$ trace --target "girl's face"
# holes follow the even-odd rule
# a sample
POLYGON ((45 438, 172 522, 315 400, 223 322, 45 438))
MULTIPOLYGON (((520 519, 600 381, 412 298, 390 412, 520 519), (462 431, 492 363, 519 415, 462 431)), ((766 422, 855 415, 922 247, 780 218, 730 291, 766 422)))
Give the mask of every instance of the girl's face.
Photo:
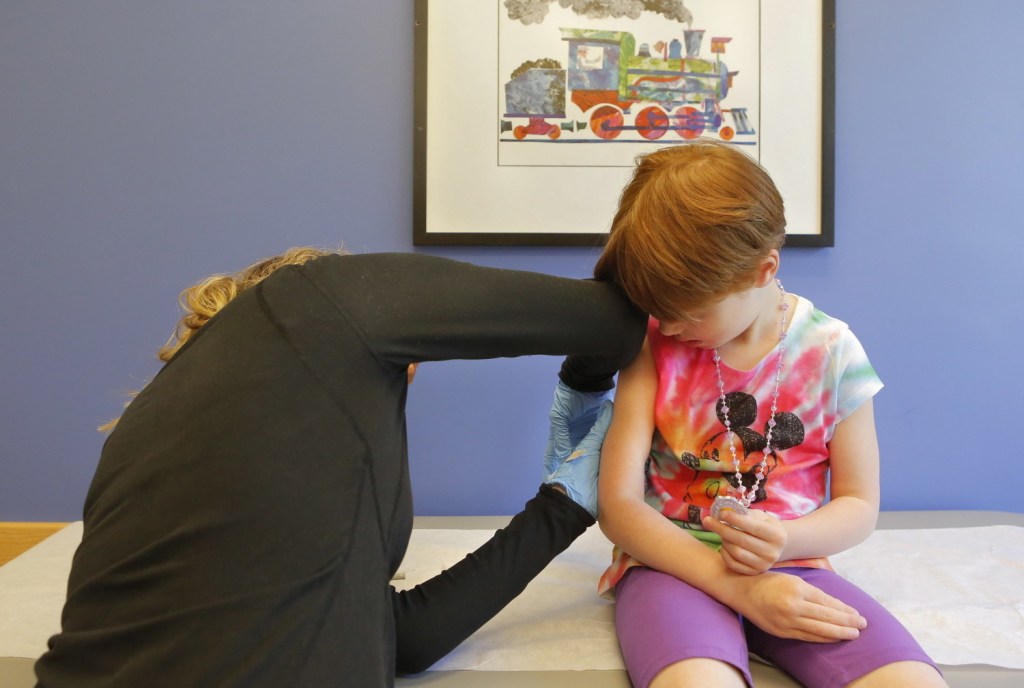
POLYGON ((779 252, 773 248, 760 263, 751 286, 731 293, 707 306, 686 314, 689 318, 682 320, 665 320, 659 322, 659 330, 664 336, 671 337, 688 346, 704 349, 718 349, 733 343, 740 345, 756 343, 759 339, 777 337, 779 318, 779 293, 774 280, 779 266, 779 252))
POLYGON ((719 348, 743 335, 752 327, 763 309, 759 289, 754 288, 733 293, 713 304, 690 313, 690 320, 659 321, 659 330, 664 336, 671 337, 684 344, 695 348, 710 349, 719 348))

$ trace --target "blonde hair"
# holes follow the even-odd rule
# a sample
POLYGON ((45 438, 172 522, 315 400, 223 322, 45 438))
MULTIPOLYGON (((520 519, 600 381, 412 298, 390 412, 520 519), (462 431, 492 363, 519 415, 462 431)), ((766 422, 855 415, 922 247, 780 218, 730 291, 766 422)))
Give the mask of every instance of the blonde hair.
POLYGON ((659 150, 639 157, 631 180, 622 192, 608 241, 593 270, 596 278, 618 283, 635 304, 660 320, 687 320, 691 311, 707 306, 752 282, 758 265, 771 249, 780 249, 786 236, 783 200, 768 173, 750 157, 729 145, 704 139, 659 150))
MULTIPOLYGON (((265 258, 236 273, 213 275, 182 291, 179 297, 179 304, 184 313, 166 343, 158 349, 157 358, 164 363, 170 361, 201 327, 242 292, 258 284, 282 267, 289 265, 299 265, 323 256, 348 253, 342 248, 333 250, 310 247, 294 247, 279 255, 265 258)), ((110 431, 116 426, 119 418, 115 418, 97 428, 102 432, 110 431)), ((129 394, 130 398, 126 406, 137 395, 137 391, 129 394)))

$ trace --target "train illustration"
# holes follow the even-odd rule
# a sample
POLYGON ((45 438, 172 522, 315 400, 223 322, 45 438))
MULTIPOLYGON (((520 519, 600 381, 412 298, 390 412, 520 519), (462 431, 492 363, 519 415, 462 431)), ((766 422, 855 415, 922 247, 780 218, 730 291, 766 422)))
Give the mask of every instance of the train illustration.
POLYGON ((731 37, 711 37, 710 43, 711 60, 700 56, 705 30, 684 30, 683 38, 654 44, 637 46, 633 33, 562 27, 562 40, 568 44, 567 70, 555 59, 543 58, 526 62, 514 71, 505 86, 505 110, 499 130, 521 140, 534 135, 558 140, 563 131, 578 132, 588 128, 599 140, 610 141, 629 131, 649 140, 659 139, 670 131, 687 140, 712 133, 727 141, 756 134, 745 107, 722 107, 738 71, 730 71, 722 59, 731 37), (567 101, 576 106, 586 121, 567 115, 567 101))

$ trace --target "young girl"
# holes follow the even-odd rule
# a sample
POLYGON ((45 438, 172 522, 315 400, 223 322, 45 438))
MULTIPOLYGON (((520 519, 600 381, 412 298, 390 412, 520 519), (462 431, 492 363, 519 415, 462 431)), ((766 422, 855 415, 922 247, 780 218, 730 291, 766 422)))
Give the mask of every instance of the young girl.
POLYGON ((620 201, 607 246, 594 270, 597 278, 617 281, 635 303, 652 314, 647 340, 637 359, 621 373, 613 420, 604 445, 599 483, 600 525, 616 546, 613 563, 601 578, 601 592, 615 591, 617 628, 625 661, 635 686, 751 686, 748 650, 778 665, 806 686, 944 686, 941 674, 907 631, 879 603, 831 571, 827 557, 866 539, 875 525, 879 499, 878 452, 871 399, 882 386, 857 339, 843 322, 828 317, 803 298, 787 293, 777 279, 785 224, 782 199, 770 178, 750 157, 727 145, 701 141, 657 151, 642 158, 620 201))

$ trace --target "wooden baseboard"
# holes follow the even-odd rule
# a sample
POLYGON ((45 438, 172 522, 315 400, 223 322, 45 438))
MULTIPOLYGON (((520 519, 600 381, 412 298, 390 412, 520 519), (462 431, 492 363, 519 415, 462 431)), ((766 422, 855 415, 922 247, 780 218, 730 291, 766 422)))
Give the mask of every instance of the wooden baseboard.
POLYGON ((0 565, 4 564, 69 524, 66 523, 34 522, 0 522, 0 565))

